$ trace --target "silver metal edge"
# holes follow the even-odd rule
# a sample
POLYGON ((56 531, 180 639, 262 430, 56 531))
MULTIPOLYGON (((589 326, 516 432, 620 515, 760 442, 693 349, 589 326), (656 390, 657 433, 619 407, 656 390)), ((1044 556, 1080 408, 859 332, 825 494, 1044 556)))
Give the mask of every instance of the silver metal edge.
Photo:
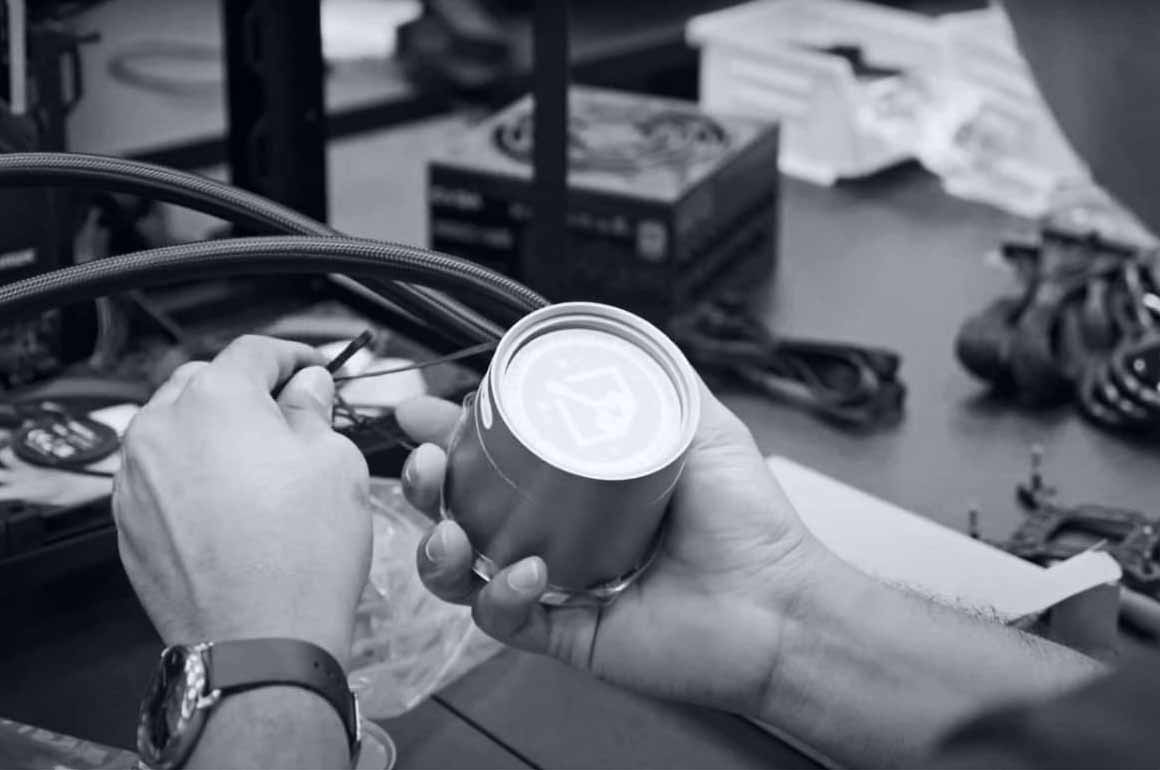
MULTIPOLYGON (((553 467, 517 430, 505 408, 501 379, 516 352, 533 339, 552 330, 574 328, 588 328, 615 334, 649 353, 668 375, 678 393, 682 410, 681 439, 678 450, 634 477, 605 479, 600 480, 627 481, 657 472, 681 457, 689 448, 700 421, 701 402, 698 377, 684 355, 663 331, 639 316, 613 306, 589 302, 569 302, 551 305, 526 315, 510 328, 500 341, 486 375, 492 400, 508 428, 532 454, 553 467)), ((559 468, 562 472, 571 473, 568 469, 559 468)))

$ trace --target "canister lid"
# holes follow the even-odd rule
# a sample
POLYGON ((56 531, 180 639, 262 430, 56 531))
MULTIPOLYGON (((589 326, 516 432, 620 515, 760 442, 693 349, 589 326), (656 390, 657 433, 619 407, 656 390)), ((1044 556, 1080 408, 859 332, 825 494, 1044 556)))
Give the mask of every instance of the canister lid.
POLYGON ((611 480, 637 478, 663 468, 686 451, 699 415, 699 394, 694 373, 674 345, 657 328, 624 311, 593 303, 570 303, 540 310, 541 317, 512 330, 514 337, 498 351, 491 380, 505 422, 522 444, 551 465, 582 477, 611 480))

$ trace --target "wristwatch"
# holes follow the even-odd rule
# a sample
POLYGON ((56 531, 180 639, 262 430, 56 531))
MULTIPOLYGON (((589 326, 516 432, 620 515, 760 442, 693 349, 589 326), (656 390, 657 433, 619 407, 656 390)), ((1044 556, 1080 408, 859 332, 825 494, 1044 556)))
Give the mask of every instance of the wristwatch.
POLYGON ((202 732, 209 713, 221 699, 237 693, 269 686, 296 686, 314 692, 330 703, 341 717, 350 746, 352 766, 357 757, 361 738, 360 716, 357 698, 348 686, 343 668, 327 651, 313 644, 293 639, 263 638, 166 647, 163 652, 151 686, 140 707, 137 736, 138 753, 145 766, 165 770, 181 767, 192 752, 202 732))

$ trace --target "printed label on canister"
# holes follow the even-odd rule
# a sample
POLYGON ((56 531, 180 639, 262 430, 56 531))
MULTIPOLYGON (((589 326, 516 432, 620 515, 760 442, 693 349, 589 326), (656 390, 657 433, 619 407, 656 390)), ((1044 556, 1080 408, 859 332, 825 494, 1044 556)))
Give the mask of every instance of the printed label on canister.
POLYGON ((682 408, 671 379, 653 357, 624 338, 599 329, 574 328, 554 331, 529 341, 512 356, 502 380, 511 428, 546 460, 559 468, 590 478, 632 478, 653 469, 680 451, 682 408))

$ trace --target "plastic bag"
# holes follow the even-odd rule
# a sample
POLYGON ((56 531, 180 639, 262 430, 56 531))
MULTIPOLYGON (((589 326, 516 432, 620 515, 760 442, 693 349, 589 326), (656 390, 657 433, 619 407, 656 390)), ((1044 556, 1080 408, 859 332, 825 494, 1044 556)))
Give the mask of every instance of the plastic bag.
POLYGON ((136 755, 126 751, 5 719, 0 719, 0 767, 34 770, 134 770, 140 766, 136 755))
POLYGON ((357 612, 349 683, 358 694, 363 715, 372 719, 390 718, 410 710, 433 693, 495 654, 503 646, 476 630, 467 607, 445 603, 429 593, 418 578, 414 560, 419 542, 434 523, 404 500, 400 483, 393 479, 372 479, 374 542, 371 573, 357 612))

